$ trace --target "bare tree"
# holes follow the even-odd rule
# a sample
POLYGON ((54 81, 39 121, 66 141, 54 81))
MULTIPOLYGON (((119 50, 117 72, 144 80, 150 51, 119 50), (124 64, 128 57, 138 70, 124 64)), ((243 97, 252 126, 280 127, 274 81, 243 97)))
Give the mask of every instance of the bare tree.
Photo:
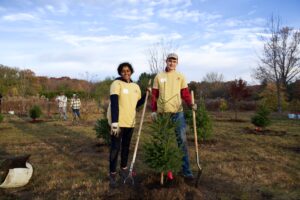
POLYGON ((166 41, 163 39, 162 39, 158 42, 153 44, 146 52, 151 73, 153 74, 157 74, 159 72, 164 71, 166 64, 165 65, 166 58, 169 53, 174 52, 177 48, 172 41, 166 41))
POLYGON ((209 72, 211 73, 207 73, 203 79, 204 82, 213 83, 219 82, 223 82, 224 81, 224 77, 223 74, 220 74, 216 72, 209 72))
POLYGON ((271 16, 269 27, 267 31, 267 36, 263 38, 265 42, 263 52, 260 58, 260 62, 259 66, 255 69, 254 74, 255 77, 260 80, 267 80, 276 83, 277 93, 278 112, 282 112, 282 104, 281 100, 282 92, 282 87, 286 88, 289 83, 299 77, 300 73, 300 59, 299 55, 300 35, 300 31, 294 29, 290 27, 281 27, 280 19, 279 17, 275 18, 271 16))
POLYGON ((88 84, 88 89, 86 90, 87 94, 87 98, 89 99, 91 98, 91 94, 93 89, 93 81, 94 83, 97 77, 97 75, 96 74, 92 74, 87 71, 84 72, 86 73, 79 75, 90 84, 88 84))
POLYGON ((230 97, 231 97, 234 108, 235 114, 235 121, 237 121, 237 115, 239 104, 240 101, 247 98, 249 95, 249 90, 247 87, 247 82, 241 79, 241 78, 238 80, 236 79, 230 84, 229 89, 230 97))

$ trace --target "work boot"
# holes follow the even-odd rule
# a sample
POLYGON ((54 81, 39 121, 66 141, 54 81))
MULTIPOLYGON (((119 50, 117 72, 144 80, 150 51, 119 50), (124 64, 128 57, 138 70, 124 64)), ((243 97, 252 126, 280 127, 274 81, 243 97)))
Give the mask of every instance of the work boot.
POLYGON ((114 188, 115 187, 117 186, 117 173, 110 173, 109 178, 110 183, 109 186, 114 188))
POLYGON ((167 176, 168 180, 173 180, 174 178, 172 172, 173 171, 168 171, 167 176))
POLYGON ((123 181, 127 178, 129 171, 127 167, 124 169, 125 168, 121 168, 119 174, 121 177, 122 181, 123 181))

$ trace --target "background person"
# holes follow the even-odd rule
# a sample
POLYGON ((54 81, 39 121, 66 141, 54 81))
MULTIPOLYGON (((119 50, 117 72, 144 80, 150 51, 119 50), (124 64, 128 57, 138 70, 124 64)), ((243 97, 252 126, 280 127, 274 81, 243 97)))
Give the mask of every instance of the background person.
POLYGON ((75 94, 74 93, 70 103, 70 106, 72 110, 73 114, 73 121, 77 121, 75 120, 80 119, 80 112, 81 102, 79 97, 78 99, 78 95, 75 94))
POLYGON ((66 120, 67 120, 67 98, 62 91, 59 96, 56 98, 56 102, 58 102, 58 107, 60 115, 60 118, 66 120))

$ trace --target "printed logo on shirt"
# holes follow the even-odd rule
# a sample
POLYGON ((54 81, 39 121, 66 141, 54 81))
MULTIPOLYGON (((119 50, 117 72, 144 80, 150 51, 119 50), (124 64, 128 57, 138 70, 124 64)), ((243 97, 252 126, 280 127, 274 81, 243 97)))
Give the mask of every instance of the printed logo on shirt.
POLYGON ((129 92, 130 91, 126 88, 124 88, 123 91, 124 94, 128 94, 129 92))
POLYGON ((177 77, 177 80, 180 80, 180 77, 177 77))
POLYGON ((161 78, 160 81, 162 83, 167 82, 167 79, 165 78, 161 78))

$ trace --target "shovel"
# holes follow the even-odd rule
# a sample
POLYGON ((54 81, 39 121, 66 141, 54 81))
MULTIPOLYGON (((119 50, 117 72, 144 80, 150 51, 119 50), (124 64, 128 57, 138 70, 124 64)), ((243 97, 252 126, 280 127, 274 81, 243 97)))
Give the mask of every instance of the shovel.
MULTIPOLYGON (((142 128, 144 117, 145 112, 147 104, 148 96, 149 96, 149 92, 147 90, 146 94, 145 101, 143 108, 142 114, 138 131, 137 140, 135 146, 134 152, 131 164, 130 166, 128 175, 124 181, 124 185, 127 181, 131 181, 132 185, 134 185, 133 172, 133 168, 135 161, 138 148, 140 136, 142 128)), ((151 78, 148 83, 148 88, 151 84, 151 78)))
MULTIPOLYGON (((197 130, 196 123, 196 115, 194 110, 192 110, 193 121, 194 137, 195 146, 196 152, 196 159, 198 168, 197 179, 196 177, 195 187, 199 186, 198 185, 199 180, 202 173, 202 168, 200 164, 198 148, 197 130)), ((194 93, 195 92, 191 91, 192 100, 192 104, 194 104, 194 93)))

